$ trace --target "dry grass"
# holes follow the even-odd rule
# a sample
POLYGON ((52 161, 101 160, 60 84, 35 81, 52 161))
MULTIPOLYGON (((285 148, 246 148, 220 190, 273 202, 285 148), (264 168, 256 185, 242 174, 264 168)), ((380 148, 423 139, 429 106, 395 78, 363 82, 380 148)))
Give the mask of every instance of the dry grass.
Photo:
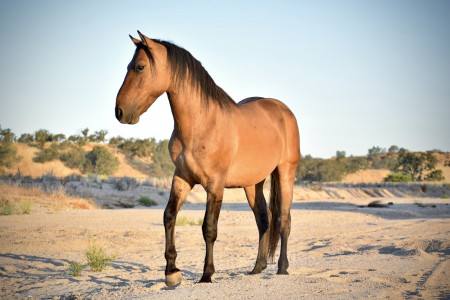
POLYGON ((27 202, 31 202, 31 213, 35 212, 44 211, 53 213, 61 210, 80 209, 93 209, 99 207, 90 199, 85 199, 68 195, 67 195, 62 187, 59 188, 50 192, 46 192, 39 187, 25 188, 12 184, 0 183, 0 199, 3 201, 16 204, 27 202))

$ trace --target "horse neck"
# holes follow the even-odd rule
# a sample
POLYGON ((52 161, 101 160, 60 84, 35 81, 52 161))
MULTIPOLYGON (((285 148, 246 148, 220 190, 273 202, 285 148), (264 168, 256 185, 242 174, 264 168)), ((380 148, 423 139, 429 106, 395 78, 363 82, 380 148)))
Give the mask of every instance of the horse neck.
POLYGON ((205 103, 202 99, 200 93, 191 87, 185 87, 187 86, 174 89, 169 89, 167 92, 174 120, 174 128, 179 138, 180 138, 186 141, 193 140, 196 135, 201 135, 206 132, 211 130, 211 125, 221 121, 225 118, 224 114, 220 112, 221 108, 211 100, 208 106, 205 106, 205 103))

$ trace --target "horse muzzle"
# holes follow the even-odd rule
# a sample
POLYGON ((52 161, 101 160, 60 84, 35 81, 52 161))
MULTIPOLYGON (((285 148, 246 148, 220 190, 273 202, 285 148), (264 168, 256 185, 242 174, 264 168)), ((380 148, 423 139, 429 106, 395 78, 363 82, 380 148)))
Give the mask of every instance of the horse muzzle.
POLYGON ((138 110, 127 111, 124 111, 121 107, 117 106, 116 105, 115 111, 116 119, 123 124, 134 124, 138 123, 140 114, 136 111, 138 110))

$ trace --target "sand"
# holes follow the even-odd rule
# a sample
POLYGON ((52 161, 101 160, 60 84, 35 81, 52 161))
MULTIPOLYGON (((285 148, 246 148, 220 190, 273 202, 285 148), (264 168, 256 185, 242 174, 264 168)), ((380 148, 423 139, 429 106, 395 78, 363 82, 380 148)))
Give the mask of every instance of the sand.
MULTIPOLYGON (((332 199, 295 201, 292 208, 292 228, 288 249, 290 276, 276 275, 277 265, 272 262, 260 275, 248 275, 254 264, 257 251, 257 229, 253 216, 246 203, 223 203, 219 224, 219 232, 214 254, 216 271, 212 284, 197 284, 202 272, 205 247, 200 226, 177 226, 176 231, 176 242, 178 253, 177 265, 182 271, 184 281, 176 288, 166 288, 164 284, 164 248, 163 205, 152 208, 72 210, 26 215, 0 216, 0 299, 7 299, 197 299, 342 299, 363 298, 402 299, 407 298, 450 299, 450 239, 450 208, 448 199, 428 198, 382 198, 383 203, 394 202, 386 208, 363 208, 374 198, 337 200, 332 199), (118 254, 117 259, 103 272, 93 272, 87 267, 79 277, 72 277, 67 270, 70 261, 82 261, 90 239, 95 239, 111 254, 118 254)), ((187 203, 179 214, 196 221, 204 215, 204 203, 187 203)))

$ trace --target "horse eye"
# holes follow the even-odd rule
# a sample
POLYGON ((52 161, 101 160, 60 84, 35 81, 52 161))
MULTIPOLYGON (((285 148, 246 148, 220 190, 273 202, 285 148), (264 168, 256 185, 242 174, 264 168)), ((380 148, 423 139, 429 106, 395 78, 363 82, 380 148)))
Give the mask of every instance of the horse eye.
POLYGON ((136 69, 139 73, 141 71, 146 67, 144 66, 137 66, 136 69))

